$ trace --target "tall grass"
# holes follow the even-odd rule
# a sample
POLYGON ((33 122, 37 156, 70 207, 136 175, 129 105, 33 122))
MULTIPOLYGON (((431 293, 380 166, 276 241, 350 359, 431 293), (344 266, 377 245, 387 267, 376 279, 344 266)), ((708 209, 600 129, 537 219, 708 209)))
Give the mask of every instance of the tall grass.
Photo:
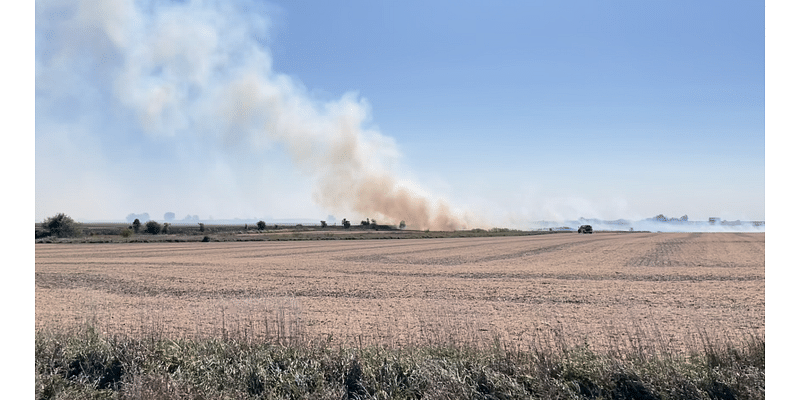
POLYGON ((109 332, 97 318, 90 318, 77 326, 38 330, 35 341, 37 399, 78 399, 87 398, 134 399, 508 399, 519 398, 570 399, 764 399, 765 395, 765 342, 763 336, 755 335, 735 339, 698 330, 696 348, 688 350, 670 349, 655 330, 635 326, 627 341, 607 346, 601 352, 579 338, 568 337, 558 328, 540 333, 526 347, 504 341, 500 335, 490 333, 490 341, 473 330, 468 323, 461 330, 445 314, 440 321, 433 321, 417 342, 398 340, 399 333, 383 332, 381 342, 363 340, 360 332, 351 341, 335 343, 328 338, 310 338, 305 332, 299 305, 290 298, 272 303, 264 313, 250 319, 235 319, 224 305, 220 307, 220 328, 212 335, 173 338, 159 321, 143 321, 141 329, 127 333, 109 332))

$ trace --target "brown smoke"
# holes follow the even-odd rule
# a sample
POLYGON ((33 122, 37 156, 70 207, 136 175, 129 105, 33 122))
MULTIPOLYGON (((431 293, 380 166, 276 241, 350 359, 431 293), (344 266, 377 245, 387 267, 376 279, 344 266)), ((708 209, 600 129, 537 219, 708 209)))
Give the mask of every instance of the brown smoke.
POLYGON ((356 218, 367 217, 385 224, 397 224, 402 220, 412 229, 455 230, 468 228, 466 218, 455 213, 444 199, 433 200, 400 183, 391 171, 391 165, 399 158, 394 141, 376 131, 363 128, 368 115, 368 105, 351 94, 343 96, 340 100, 319 106, 279 75, 268 76, 252 74, 229 85, 226 92, 224 104, 219 115, 228 121, 227 139, 247 131, 253 140, 258 141, 263 137, 282 143, 291 154, 296 165, 303 171, 318 178, 318 189, 314 196, 317 203, 326 209, 338 213, 356 213, 356 218))
POLYGON ((323 206, 336 209, 345 204, 361 215, 376 218, 379 222, 394 223, 405 221, 410 228, 440 230, 453 230, 464 229, 467 225, 465 219, 456 215, 444 200, 434 202, 402 186, 390 174, 370 175, 348 181, 346 176, 329 176, 322 180, 321 189, 317 199, 323 206))

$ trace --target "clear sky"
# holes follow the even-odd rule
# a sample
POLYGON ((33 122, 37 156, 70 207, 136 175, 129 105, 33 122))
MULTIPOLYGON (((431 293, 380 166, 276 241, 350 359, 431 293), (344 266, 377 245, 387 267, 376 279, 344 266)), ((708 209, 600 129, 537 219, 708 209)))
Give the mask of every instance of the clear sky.
POLYGON ((753 2, 499 2, 490 6, 485 2, 261 1, 224 2, 36 1, 36 221, 62 211, 81 220, 121 220, 131 213, 148 213, 159 220, 165 212, 209 218, 326 218, 415 220, 418 226, 470 227, 479 225, 524 227, 530 221, 586 218, 639 219, 654 216, 765 220, 765 3, 753 2))

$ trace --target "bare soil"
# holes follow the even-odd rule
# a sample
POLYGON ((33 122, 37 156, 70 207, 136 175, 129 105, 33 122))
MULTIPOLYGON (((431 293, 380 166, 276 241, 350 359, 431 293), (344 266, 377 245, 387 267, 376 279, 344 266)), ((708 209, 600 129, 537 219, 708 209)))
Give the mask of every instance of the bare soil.
POLYGON ((509 237, 334 241, 82 244, 36 244, 36 329, 57 329, 90 320, 108 333, 157 334, 176 337, 202 337, 235 334, 249 338, 322 341, 346 344, 408 345, 449 342, 491 343, 496 340, 524 348, 540 341, 586 342, 597 349, 636 344, 640 339, 649 346, 673 349, 697 348, 699 333, 730 340, 765 333, 765 234, 757 233, 598 233, 590 235, 568 234, 509 237))

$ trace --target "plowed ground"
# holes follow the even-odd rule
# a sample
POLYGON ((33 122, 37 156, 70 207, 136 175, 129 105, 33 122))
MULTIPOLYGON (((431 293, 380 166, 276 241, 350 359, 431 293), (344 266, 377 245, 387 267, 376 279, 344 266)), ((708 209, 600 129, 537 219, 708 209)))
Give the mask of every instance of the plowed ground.
POLYGON ((409 345, 423 343, 491 343, 496 339, 523 347, 546 341, 585 342, 596 348, 633 345, 642 340, 648 346, 683 350, 699 346, 698 334, 733 339, 753 334, 763 335, 765 324, 765 235, 761 233, 599 233, 590 235, 562 234, 490 238, 267 242, 82 244, 36 244, 36 329, 58 329, 89 320, 109 333, 154 334, 178 337, 237 335, 246 338, 315 341, 350 344, 409 345))

